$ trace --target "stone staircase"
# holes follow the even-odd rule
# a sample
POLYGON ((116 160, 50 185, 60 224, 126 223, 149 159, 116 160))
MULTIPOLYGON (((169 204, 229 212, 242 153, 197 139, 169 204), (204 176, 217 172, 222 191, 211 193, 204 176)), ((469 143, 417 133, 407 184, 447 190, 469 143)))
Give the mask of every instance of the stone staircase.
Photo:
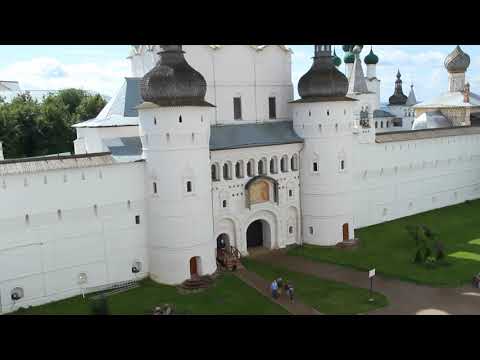
POLYGON ((219 267, 226 270, 231 271, 239 270, 244 268, 241 262, 241 253, 234 247, 230 246, 230 247, 223 249, 217 249, 217 263, 219 267))
POLYGON ((191 278, 186 280, 179 286, 182 290, 191 291, 205 289, 209 287, 214 284, 215 278, 216 277, 209 275, 205 275, 203 276, 194 276, 191 278))

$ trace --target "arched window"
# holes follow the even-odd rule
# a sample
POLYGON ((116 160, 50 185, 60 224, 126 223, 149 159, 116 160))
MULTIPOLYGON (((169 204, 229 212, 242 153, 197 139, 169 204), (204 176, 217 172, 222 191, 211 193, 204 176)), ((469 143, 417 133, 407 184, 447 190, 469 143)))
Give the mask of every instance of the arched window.
POLYGON ((187 181, 186 186, 187 193, 191 193, 192 191, 192 183, 191 181, 187 181))
POLYGON ((271 158, 270 163, 270 173, 273 174, 277 174, 278 172, 278 160, 276 156, 275 156, 271 158))
POLYGON ((232 178, 232 167, 230 162, 225 162, 223 166, 223 179, 226 180, 231 180, 232 178))
POLYGON ((220 181, 220 178, 219 167, 218 163, 216 163, 211 165, 211 173, 212 181, 220 181))
POLYGON ((375 124, 375 128, 378 128, 378 121, 376 121, 375 124))
POLYGON ((247 175, 248 177, 252 177, 256 174, 254 172, 255 166, 255 160, 252 159, 251 158, 247 164, 247 175))
POLYGON ((298 166, 298 156, 299 155, 295 154, 291 157, 291 170, 293 171, 297 171, 299 167, 298 166))
POLYGON ((62 212, 59 208, 59 210, 57 210, 57 216, 58 220, 61 220, 62 218, 62 212))
POLYGON ((322 132, 322 124, 319 124, 318 126, 319 132, 322 132))
POLYGON ((338 124, 335 124, 335 131, 338 132, 338 124))
POLYGON ((222 207, 225 208, 227 207, 227 200, 223 200, 222 203, 222 207))
POLYGON ((341 160, 340 163, 340 170, 343 171, 345 170, 345 160, 341 160))
POLYGON ((235 166, 235 172, 236 178, 243 178, 244 176, 244 170, 243 161, 238 161, 235 166))
POLYGON ((288 172, 288 157, 289 156, 285 155, 281 158, 281 171, 284 172, 288 172))
POLYGON ((26 225, 29 225, 30 223, 30 218, 28 214, 26 214, 25 217, 25 221, 26 225))
POLYGON ((157 183, 155 182, 153 182, 153 193, 156 194, 157 194, 157 183))
POLYGON ((182 123, 183 121, 181 114, 179 117, 179 123, 182 123))
POLYGON ((263 158, 259 160, 258 165, 258 175, 266 175, 266 158, 263 158))
POLYGON ((154 122, 153 120, 154 125, 157 125, 157 121, 155 116, 154 118, 154 122))
POLYGON ((381 121, 381 128, 383 128, 383 121, 381 121))
POLYGON ((319 165, 317 161, 314 161, 313 164, 313 169, 312 167, 313 172, 317 173, 319 170, 319 165))

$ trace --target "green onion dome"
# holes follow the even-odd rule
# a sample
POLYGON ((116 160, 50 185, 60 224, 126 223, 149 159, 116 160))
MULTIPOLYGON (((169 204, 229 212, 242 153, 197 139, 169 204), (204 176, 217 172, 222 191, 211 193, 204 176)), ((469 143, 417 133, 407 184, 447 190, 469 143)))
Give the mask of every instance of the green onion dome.
POLYGON ((349 51, 345 53, 344 58, 344 63, 347 64, 353 64, 355 60, 355 55, 350 51, 349 51))
POLYGON ((339 58, 336 54, 336 52, 334 48, 334 52, 332 57, 334 65, 337 67, 339 67, 340 66, 342 62, 340 58, 340 56, 339 58))
POLYGON ((374 65, 378 64, 379 60, 378 56, 377 55, 373 53, 373 49, 371 48, 370 52, 364 59, 365 64, 370 65, 374 65))

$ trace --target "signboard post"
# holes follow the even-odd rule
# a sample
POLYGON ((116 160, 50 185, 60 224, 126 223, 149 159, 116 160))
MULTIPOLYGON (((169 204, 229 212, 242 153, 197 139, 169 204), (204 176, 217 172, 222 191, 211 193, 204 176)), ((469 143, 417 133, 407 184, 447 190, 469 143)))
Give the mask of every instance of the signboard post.
POLYGON ((376 274, 376 273, 375 269, 373 269, 369 271, 370 287, 370 295, 369 302, 373 302, 374 301, 373 294, 373 280, 376 274))

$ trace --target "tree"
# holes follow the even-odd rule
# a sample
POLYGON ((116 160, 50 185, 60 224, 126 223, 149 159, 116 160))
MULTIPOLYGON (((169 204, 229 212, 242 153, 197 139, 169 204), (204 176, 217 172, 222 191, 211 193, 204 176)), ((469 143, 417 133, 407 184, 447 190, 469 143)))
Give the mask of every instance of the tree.
POLYGON ((9 103, 0 98, 0 141, 2 141, 6 158, 14 158, 38 156, 68 152, 73 152, 73 142, 75 138, 75 131, 72 125, 79 122, 95 118, 107 102, 99 95, 90 95, 86 91, 77 89, 64 89, 55 94, 50 94, 44 98, 42 102, 37 102, 27 93, 19 95, 9 103))

